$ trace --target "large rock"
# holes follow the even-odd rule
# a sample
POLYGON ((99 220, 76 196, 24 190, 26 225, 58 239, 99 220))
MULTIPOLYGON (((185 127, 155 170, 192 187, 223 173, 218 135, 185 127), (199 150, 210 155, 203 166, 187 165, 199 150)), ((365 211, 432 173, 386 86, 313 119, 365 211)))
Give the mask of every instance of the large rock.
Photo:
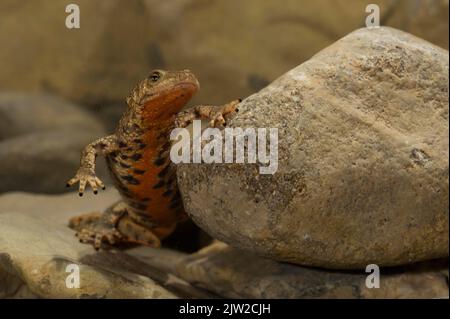
MULTIPOLYGON (((77 105, 50 95, 38 94, 0 93, 0 192, 13 191, 28 191, 50 193, 57 193, 65 191, 65 182, 74 175, 79 165, 80 154, 85 145, 105 134, 102 124, 91 114, 83 110, 77 105)), ((105 170, 99 169, 99 174, 105 178, 105 170)))
MULTIPOLYGON (((0 298, 21 298, 25 297, 54 298, 142 298, 211 297, 209 293, 197 289, 161 268, 156 268, 135 258, 131 255, 117 250, 95 252, 92 246, 79 243, 72 230, 67 227, 68 218, 86 212, 103 210, 119 198, 117 192, 110 190, 96 196, 89 194, 84 198, 79 198, 76 193, 61 195, 37 195, 21 193, 11 193, 0 196, 0 298), (69 265, 79 266, 80 288, 71 288, 66 285, 66 280, 70 273, 65 271, 69 265)), ((174 262, 185 254, 143 247, 142 249, 133 249, 134 254, 144 261, 152 256, 160 261, 174 262)))
POLYGON ((448 87, 449 57, 447 51, 406 33, 390 28, 357 30, 316 55, 310 60, 285 74, 260 92, 249 97, 240 104, 237 116, 228 124, 232 127, 275 127, 279 129, 279 167, 274 175, 259 175, 257 166, 244 164, 180 165, 178 177, 185 207, 196 223, 211 235, 233 246, 275 259, 301 264, 332 268, 362 268, 368 264, 395 265, 448 256, 449 233, 448 204, 448 87))
MULTIPOLYGON (((192 69, 203 85, 195 102, 208 103, 221 103, 253 93, 287 70, 308 59, 315 53, 351 31, 364 25, 368 1, 354 0, 323 0, 309 1, 285 0, 281 6, 278 0, 216 1, 178 0, 169 1, 149 0, 104 0, 100 1, 78 0, 81 16, 80 29, 67 29, 64 23, 66 16, 65 7, 68 2, 2 0, 0 4, 0 42, 2 46, 0 53, 0 87, 10 90, 45 90, 102 109, 109 109, 109 104, 122 103, 134 84, 153 68, 192 69)), ((379 0, 382 24, 394 26, 413 33, 448 49, 448 1, 379 0)))
POLYGON ((199 287, 205 288, 227 298, 344 298, 348 299, 373 298, 448 298, 448 262, 442 260, 406 267, 399 267, 391 269, 380 268, 379 288, 368 288, 366 282, 368 274, 363 270, 356 272, 331 271, 304 267, 279 262, 259 257, 253 254, 234 249, 222 243, 216 243, 184 259, 173 266, 178 276, 199 287))

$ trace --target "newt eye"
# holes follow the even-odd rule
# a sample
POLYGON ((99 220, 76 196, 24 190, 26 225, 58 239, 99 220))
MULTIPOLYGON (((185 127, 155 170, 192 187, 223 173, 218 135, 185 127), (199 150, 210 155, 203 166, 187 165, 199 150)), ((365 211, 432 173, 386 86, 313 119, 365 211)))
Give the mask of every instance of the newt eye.
POLYGON ((161 75, 159 72, 153 72, 149 77, 151 81, 156 82, 160 79, 161 75))

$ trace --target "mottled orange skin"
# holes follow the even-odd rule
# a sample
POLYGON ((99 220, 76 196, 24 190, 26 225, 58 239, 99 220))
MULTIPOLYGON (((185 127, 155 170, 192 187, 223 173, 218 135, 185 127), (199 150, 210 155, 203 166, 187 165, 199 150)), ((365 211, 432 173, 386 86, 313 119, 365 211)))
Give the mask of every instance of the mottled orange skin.
POLYGON ((179 197, 175 175, 175 167, 170 163, 169 154, 169 137, 171 129, 174 128, 174 117, 186 104, 200 87, 197 80, 189 71, 174 72, 160 71, 163 75, 158 84, 151 86, 140 83, 136 88, 138 92, 136 96, 131 95, 128 100, 129 108, 120 121, 116 134, 119 141, 126 146, 107 157, 114 157, 116 161, 110 161, 110 171, 114 174, 119 191, 125 188, 129 191, 121 192, 126 203, 131 201, 141 203, 147 207, 139 212, 134 206, 129 208, 139 215, 146 214, 156 225, 151 231, 161 240, 173 232, 178 221, 185 219, 185 213, 180 200, 180 205, 173 207, 174 195, 179 197), (170 168, 165 176, 172 174, 172 180, 167 181, 162 187, 154 188, 162 179, 158 174, 169 164, 170 168), (136 185, 130 184, 119 177, 124 176, 131 176, 140 182, 136 185), (140 160, 121 159, 121 155, 142 154, 140 160), (146 146, 142 150, 135 141, 136 137, 146 146), (121 162, 131 167, 124 170, 115 162, 121 162), (173 189, 173 196, 163 196, 169 189, 173 189), (164 163, 155 164, 156 159, 162 159, 164 163), (136 169, 145 173, 139 175, 135 173, 136 169), (151 200, 144 204, 146 198, 151 200), (150 95, 148 98, 139 98, 150 95), (139 133, 135 134, 138 127, 139 133))
POLYGON ((96 195, 98 187, 104 188, 103 183, 95 176, 95 160, 98 155, 104 155, 116 187, 123 199, 102 213, 84 214, 71 219, 69 225, 76 230, 80 241, 93 244, 98 250, 103 242, 113 245, 117 243, 136 243, 153 246, 159 246, 161 241, 174 231, 178 222, 186 218, 177 184, 175 165, 169 159, 171 129, 175 127, 185 127, 195 119, 208 119, 213 126, 224 124, 227 117, 235 112, 239 99, 222 106, 198 106, 189 110, 179 113, 199 88, 199 84, 196 78, 189 70, 177 71, 155 70, 146 78, 137 84, 127 99, 128 107, 121 119, 115 133, 97 140, 85 147, 82 153, 79 169, 74 178, 68 181, 68 187, 79 182, 79 195, 83 195, 86 185, 90 185, 96 195))
MULTIPOLYGON (((132 168, 146 171, 140 179, 142 183, 136 186, 132 185, 129 188, 136 198, 152 198, 145 212, 160 226, 153 229, 153 233, 161 239, 165 238, 173 232, 178 221, 183 218, 180 214, 186 214, 178 209, 169 209, 171 198, 162 195, 167 189, 163 187, 155 189, 147 185, 156 185, 159 181, 158 173, 162 170, 161 166, 156 165, 153 163, 158 154, 158 150, 161 146, 161 141, 157 138, 160 134, 173 128, 174 118, 174 114, 179 112, 196 92, 198 87, 190 83, 183 83, 170 88, 144 104, 144 111, 142 112, 143 122, 143 126, 151 128, 142 136, 143 141, 147 146, 144 150, 142 159, 132 164, 132 168)), ((130 170, 131 175, 134 172, 130 170)))

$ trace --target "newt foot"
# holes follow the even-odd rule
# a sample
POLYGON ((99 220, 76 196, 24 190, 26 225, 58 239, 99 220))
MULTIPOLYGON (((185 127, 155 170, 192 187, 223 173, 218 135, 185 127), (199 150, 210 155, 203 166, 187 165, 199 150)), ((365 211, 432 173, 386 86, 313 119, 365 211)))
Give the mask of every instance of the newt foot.
POLYGON ((103 243, 113 245, 121 241, 123 237, 121 233, 116 228, 116 223, 114 219, 110 218, 106 218, 105 214, 97 212, 95 213, 89 213, 71 218, 69 222, 69 227, 73 229, 77 230, 76 235, 79 239, 80 242, 85 243, 92 244, 96 250, 100 249, 103 243))
POLYGON ((83 196, 84 190, 85 192, 86 185, 90 185, 92 189, 94 194, 98 194, 98 188, 102 188, 103 190, 106 188, 103 182, 97 177, 96 177, 95 173, 91 171, 86 169, 80 168, 74 177, 67 182, 66 187, 69 187, 73 185, 78 182, 79 182, 79 196, 83 196))
POLYGON ((125 211, 116 208, 121 207, 119 202, 115 207, 109 209, 103 213, 98 212, 85 214, 71 218, 69 222, 69 227, 77 231, 76 235, 82 243, 92 244, 97 251, 104 245, 111 246, 118 244, 139 244, 154 247, 160 247, 160 239, 147 228, 138 224, 130 218, 125 211))

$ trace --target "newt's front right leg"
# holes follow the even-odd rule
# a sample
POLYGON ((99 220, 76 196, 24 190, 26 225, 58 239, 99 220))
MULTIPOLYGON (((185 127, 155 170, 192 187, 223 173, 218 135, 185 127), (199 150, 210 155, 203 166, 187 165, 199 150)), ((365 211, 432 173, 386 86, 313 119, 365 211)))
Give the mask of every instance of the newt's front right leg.
POLYGON ((78 182, 79 182, 79 195, 82 196, 87 184, 92 187, 94 194, 97 194, 99 187, 105 190, 105 185, 95 174, 95 162, 97 155, 106 155, 119 149, 116 136, 114 134, 99 139, 88 145, 84 149, 81 156, 80 167, 74 177, 68 181, 66 186, 69 187, 78 182))
POLYGON ((237 107, 241 100, 242 99, 237 99, 226 104, 218 106, 204 105, 199 105, 178 113, 175 119, 175 126, 179 128, 183 128, 188 126, 195 120, 209 120, 210 127, 222 127, 226 125, 226 121, 230 116, 234 114, 238 111, 237 107))

